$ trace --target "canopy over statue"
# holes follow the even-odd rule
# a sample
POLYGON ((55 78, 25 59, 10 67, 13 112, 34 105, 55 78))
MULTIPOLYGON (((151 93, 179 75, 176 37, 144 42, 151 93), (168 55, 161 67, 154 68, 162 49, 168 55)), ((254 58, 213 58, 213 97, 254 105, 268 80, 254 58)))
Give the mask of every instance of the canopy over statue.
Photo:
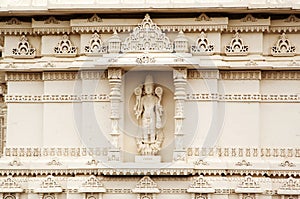
POLYGON ((161 102, 163 93, 163 89, 159 86, 155 87, 152 75, 147 75, 145 81, 144 85, 139 86, 135 89, 136 101, 134 108, 134 112, 139 125, 141 130, 140 135, 137 139, 138 152, 143 155, 157 155, 160 150, 163 139, 162 129, 163 127, 162 123, 163 109, 161 102))

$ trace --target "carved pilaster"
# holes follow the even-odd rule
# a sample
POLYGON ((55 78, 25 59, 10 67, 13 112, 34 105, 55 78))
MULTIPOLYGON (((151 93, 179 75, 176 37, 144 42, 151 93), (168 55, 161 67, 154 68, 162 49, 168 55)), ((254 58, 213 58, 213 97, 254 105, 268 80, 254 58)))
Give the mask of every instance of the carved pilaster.
POLYGON ((173 71, 173 75, 175 90, 174 96, 175 104, 175 118, 174 116, 175 122, 175 134, 174 132, 175 140, 175 146, 173 156, 173 160, 176 161, 185 161, 186 157, 185 156, 185 152, 183 144, 183 139, 184 135, 183 128, 184 112, 184 108, 186 97, 187 69, 185 68, 175 68, 173 71))
POLYGON ((111 113, 110 117, 111 121, 111 133, 110 131, 112 148, 109 152, 108 157, 109 162, 110 161, 120 161, 120 157, 119 138, 120 133, 119 130, 119 122, 120 116, 119 109, 121 98, 121 91, 122 73, 122 69, 118 68, 109 68, 108 71, 108 78, 110 86, 110 93, 109 95, 111 103, 111 113))

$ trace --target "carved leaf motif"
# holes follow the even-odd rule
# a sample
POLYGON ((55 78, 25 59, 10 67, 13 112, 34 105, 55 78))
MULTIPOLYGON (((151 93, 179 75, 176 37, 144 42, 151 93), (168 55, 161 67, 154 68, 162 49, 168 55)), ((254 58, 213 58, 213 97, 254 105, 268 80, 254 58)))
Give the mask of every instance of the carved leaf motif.
POLYGON ((271 48, 271 52, 273 56, 294 56, 296 53, 296 47, 293 45, 292 45, 290 41, 287 37, 285 33, 282 33, 282 34, 279 38, 275 45, 271 48))
POLYGON ((205 33, 202 31, 196 41, 194 46, 193 44, 191 47, 191 53, 197 55, 211 55, 213 54, 214 46, 213 44, 210 44, 205 33))
POLYGON ((72 42, 69 39, 68 35, 63 35, 61 40, 59 41, 57 45, 54 49, 54 54, 57 56, 63 56, 72 57, 76 56, 77 52, 77 47, 73 46, 72 42))
POLYGON ((243 40, 238 32, 236 32, 233 37, 229 45, 225 46, 225 51, 226 55, 247 55, 248 53, 249 47, 245 45, 244 44, 243 40))
POLYGON ((36 49, 31 47, 30 42, 29 44, 28 40, 24 34, 23 37, 22 35, 18 44, 16 49, 15 47, 12 51, 13 56, 16 58, 34 58, 36 51, 36 49))

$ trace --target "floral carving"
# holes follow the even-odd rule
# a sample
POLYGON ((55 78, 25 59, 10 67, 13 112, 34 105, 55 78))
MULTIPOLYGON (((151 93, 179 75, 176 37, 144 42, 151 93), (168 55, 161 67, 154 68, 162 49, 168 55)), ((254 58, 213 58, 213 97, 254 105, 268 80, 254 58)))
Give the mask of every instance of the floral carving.
POLYGON ((137 184, 135 188, 132 190, 134 194, 135 193, 158 193, 160 192, 156 183, 148 176, 144 176, 137 184))
POLYGON ((9 176, 3 180, 0 184, 0 192, 3 193, 3 192, 14 193, 22 192, 23 190, 18 183, 14 180, 12 176, 9 176))
POLYGON ((38 193, 57 193, 62 192, 62 189, 60 185, 55 181, 53 176, 49 175, 50 176, 47 176, 45 180, 41 183, 40 188, 35 189, 35 192, 38 193))
POLYGON ((161 29, 154 23, 153 22, 148 14, 147 13, 141 24, 138 25, 133 31, 128 38, 126 38, 122 45, 122 52, 172 52, 173 50, 173 46, 169 39, 165 34, 166 33, 162 33, 161 29))
POLYGON ((88 45, 86 46, 85 47, 84 52, 85 50, 85 54, 90 55, 97 55, 105 53, 107 53, 107 48, 108 47, 104 46, 99 34, 95 33, 94 33, 91 38, 88 45))
POLYGON ((243 40, 238 32, 236 32, 233 37, 229 45, 225 46, 225 54, 228 55, 247 55, 248 53, 249 48, 246 44, 245 46, 243 40))
POLYGON ((274 56, 294 56, 296 53, 296 47, 293 45, 292 45, 290 41, 287 37, 285 33, 282 33, 282 34, 279 38, 275 45, 271 49, 271 54, 274 56))
POLYGON ((68 35, 63 35, 61 40, 59 41, 57 45, 54 49, 54 54, 55 56, 70 57, 75 57, 77 53, 77 47, 73 46, 72 42, 69 39, 68 35))
POLYGON ((136 61, 138 64, 142 64, 155 63, 155 58, 152 57, 146 54, 143 54, 143 55, 137 58, 136 61))
POLYGON ((204 177, 204 176, 200 175, 202 176, 197 177, 190 185, 187 191, 187 192, 192 193, 211 193, 215 192, 215 191, 212 187, 207 181, 204 177))
POLYGON ((213 44, 210 44, 205 33, 202 31, 196 41, 194 46, 193 44, 191 47, 191 53, 197 55, 211 55, 213 54, 214 46, 213 44))
POLYGON ((244 179, 238 186, 235 190, 236 193, 262 193, 262 191, 259 184, 255 181, 253 179, 251 176, 246 176, 244 179))
POLYGON ((24 35, 22 36, 21 36, 20 40, 17 46, 17 48, 14 48, 12 51, 13 57, 18 58, 34 58, 36 53, 36 52, 35 48, 32 48, 25 35, 24 35))
POLYGON ((95 177, 97 176, 91 175, 82 185, 79 189, 78 191, 84 193, 101 193, 106 191, 104 187, 103 188, 103 184, 95 177))

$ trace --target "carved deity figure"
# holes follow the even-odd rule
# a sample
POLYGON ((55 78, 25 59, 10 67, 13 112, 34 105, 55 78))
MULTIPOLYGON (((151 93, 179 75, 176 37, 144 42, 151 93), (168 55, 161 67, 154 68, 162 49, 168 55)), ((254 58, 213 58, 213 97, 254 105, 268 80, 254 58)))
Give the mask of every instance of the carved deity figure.
POLYGON ((137 140, 138 152, 144 155, 156 155, 160 150, 162 142, 162 126, 163 128, 162 122, 163 108, 161 104, 163 89, 160 87, 155 87, 152 75, 147 75, 145 80, 145 84, 140 86, 135 89, 136 101, 134 108, 136 118, 141 129, 141 136, 137 140))

